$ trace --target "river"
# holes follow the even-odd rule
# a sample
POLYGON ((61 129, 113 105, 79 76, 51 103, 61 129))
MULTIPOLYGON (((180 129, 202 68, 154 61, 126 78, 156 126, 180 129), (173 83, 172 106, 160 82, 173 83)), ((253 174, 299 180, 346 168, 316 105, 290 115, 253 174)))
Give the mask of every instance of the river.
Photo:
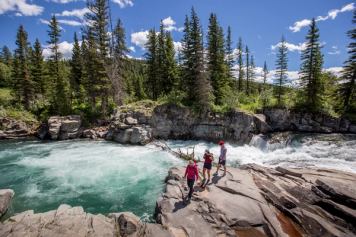
MULTIPOLYGON (((145 220, 152 220, 156 200, 164 187, 164 179, 170 167, 184 165, 184 162, 152 145, 142 146, 131 146, 102 141, 80 140, 54 142, 26 141, 0 141, 0 188, 11 188, 16 192, 9 215, 31 209, 38 213, 58 208, 58 204, 65 203, 74 206, 83 206, 86 212, 106 214, 112 212, 131 211, 145 220)), ((356 173, 356 136, 335 134, 325 135, 306 135, 294 134, 279 143, 273 143, 261 136, 255 136, 249 145, 239 146, 227 144, 228 153, 227 157, 229 166, 238 166, 242 164, 253 163, 269 166, 304 167, 321 167, 339 169, 356 173)), ((196 156, 201 157, 205 149, 209 148, 217 157, 220 148, 215 144, 199 141, 171 141, 166 142, 172 149, 190 150, 194 147, 196 156)))

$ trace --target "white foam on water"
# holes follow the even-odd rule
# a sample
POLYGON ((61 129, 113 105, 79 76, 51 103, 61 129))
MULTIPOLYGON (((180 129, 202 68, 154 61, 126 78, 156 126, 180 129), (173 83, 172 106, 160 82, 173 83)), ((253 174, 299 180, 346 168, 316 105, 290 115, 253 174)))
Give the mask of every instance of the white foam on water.
MULTIPOLYGON (((356 173, 356 140, 327 141, 319 140, 312 136, 306 135, 306 139, 302 139, 302 141, 289 144, 269 144, 263 140, 261 136, 255 136, 249 145, 238 146, 227 143, 227 162, 229 165, 236 166, 251 163, 274 167, 276 166, 293 167, 319 167, 337 169, 356 173)), ((191 152, 194 148, 196 156, 201 159, 206 148, 209 148, 214 155, 216 162, 220 153, 220 147, 216 144, 199 141, 171 141, 167 144, 175 150, 181 149, 184 153, 187 149, 191 152)), ((327 134, 322 136, 328 137, 327 134)))

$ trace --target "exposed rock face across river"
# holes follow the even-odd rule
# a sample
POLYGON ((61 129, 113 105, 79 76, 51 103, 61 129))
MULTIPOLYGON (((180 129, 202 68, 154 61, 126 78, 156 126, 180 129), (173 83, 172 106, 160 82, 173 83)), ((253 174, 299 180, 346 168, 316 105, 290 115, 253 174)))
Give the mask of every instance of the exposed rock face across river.
POLYGON ((172 168, 167 176, 165 192, 157 201, 156 215, 158 224, 141 223, 138 217, 130 213, 114 213, 106 217, 102 215, 92 215, 84 212, 81 207, 73 208, 67 205, 62 205, 56 210, 44 213, 35 214, 29 211, 13 216, 0 225, 0 236, 150 236, 187 236, 191 237, 212 236, 336 236, 344 237, 356 236, 355 221, 356 191, 354 187, 356 180, 355 174, 335 170, 317 169, 291 169, 279 168, 273 169, 255 165, 246 165, 239 168, 230 168, 226 176, 214 176, 211 183, 203 190, 197 187, 192 202, 188 205, 184 204, 183 199, 187 193, 185 182, 182 178, 183 168, 172 168))

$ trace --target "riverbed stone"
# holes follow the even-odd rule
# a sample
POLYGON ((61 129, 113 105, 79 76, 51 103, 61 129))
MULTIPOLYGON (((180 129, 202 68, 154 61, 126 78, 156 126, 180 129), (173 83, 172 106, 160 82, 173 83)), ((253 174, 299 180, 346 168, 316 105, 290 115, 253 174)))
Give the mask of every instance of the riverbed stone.
POLYGON ((82 132, 81 127, 81 122, 82 124, 81 117, 78 115, 70 115, 68 116, 53 116, 48 119, 48 130, 50 137, 51 140, 63 140, 76 138, 80 137, 82 132))
POLYGON ((13 198, 15 194, 13 190, 11 189, 0 189, 0 217, 4 215, 7 211, 11 204, 12 198, 13 198))

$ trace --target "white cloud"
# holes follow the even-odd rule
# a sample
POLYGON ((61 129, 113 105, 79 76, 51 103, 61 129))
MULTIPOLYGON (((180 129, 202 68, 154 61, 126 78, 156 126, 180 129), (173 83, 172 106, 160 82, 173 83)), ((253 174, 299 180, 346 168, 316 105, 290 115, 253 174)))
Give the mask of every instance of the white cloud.
MULTIPOLYGON (((73 47, 73 43, 67 42, 68 41, 64 41, 58 44, 60 54, 61 52, 63 56, 66 60, 67 59, 71 58, 72 54, 73 47)), ((50 45, 48 45, 44 47, 43 51, 43 55, 45 58, 49 58, 52 54, 50 49, 50 45)), ((81 41, 78 43, 81 44, 81 41)))
POLYGON ((333 74, 337 76, 338 77, 340 77, 342 73, 343 68, 341 67, 329 67, 331 68, 323 69, 323 71, 332 73, 333 74))
POLYGON ((184 27, 176 27, 176 23, 172 18, 171 16, 168 17, 162 20, 162 24, 163 24, 165 30, 168 31, 175 31, 182 32, 184 29, 184 27))
MULTIPOLYGON (((334 20, 337 16, 340 13, 349 11, 353 11, 355 8, 354 3, 351 3, 344 6, 340 9, 334 9, 330 10, 326 16, 320 16, 316 17, 316 21, 325 21, 329 19, 330 19, 334 20)), ((289 27, 289 29, 293 32, 298 32, 303 28, 309 25, 310 25, 311 21, 310 19, 303 19, 303 20, 295 22, 294 25, 289 27)))
POLYGON ((34 16, 39 15, 43 12, 44 8, 44 7, 38 5, 27 3, 27 0, 1 0, 0 3, 0 15, 5 13, 9 11, 14 11, 16 12, 16 16, 24 15, 25 16, 34 16))
POLYGON ((69 10, 71 11, 66 10, 61 13, 55 15, 61 16, 70 17, 76 17, 82 19, 83 19, 86 13, 90 13, 90 10, 86 7, 81 9, 77 9, 69 10))
POLYGON ((124 8, 128 6, 131 7, 134 5, 132 0, 112 0, 113 2, 118 4, 120 7, 120 8, 124 8))
MULTIPOLYGON (((286 42, 285 44, 288 50, 288 51, 295 52, 295 51, 300 52, 305 49, 306 45, 306 42, 297 44, 290 43, 286 42)), ((271 45, 271 50, 273 51, 277 49, 281 46, 281 42, 280 42, 275 45, 271 45)))
POLYGON ((180 51, 182 50, 182 43, 180 42, 173 42, 174 46, 174 49, 176 54, 180 51))
POLYGON ((329 55, 336 55, 340 54, 340 51, 337 46, 332 46, 331 51, 328 52, 329 55))
POLYGON ((51 0, 51 1, 56 3, 67 4, 67 3, 79 1, 80 0, 51 0))
POLYGON ((303 19, 303 20, 295 22, 294 25, 289 27, 289 29, 293 32, 297 32, 301 30, 301 28, 303 28, 309 25, 310 25, 311 21, 312 20, 307 19, 303 19))
POLYGON ((141 47, 141 49, 145 49, 145 44, 146 44, 148 40, 147 36, 148 38, 149 31, 146 30, 146 31, 135 32, 131 34, 131 43, 132 43, 137 46, 141 47))
POLYGON ((72 26, 81 26, 85 24, 74 20, 72 20, 58 19, 58 21, 57 19, 58 23, 67 25, 72 26))
POLYGON ((130 46, 129 48, 130 52, 136 52, 136 50, 134 46, 130 46))

